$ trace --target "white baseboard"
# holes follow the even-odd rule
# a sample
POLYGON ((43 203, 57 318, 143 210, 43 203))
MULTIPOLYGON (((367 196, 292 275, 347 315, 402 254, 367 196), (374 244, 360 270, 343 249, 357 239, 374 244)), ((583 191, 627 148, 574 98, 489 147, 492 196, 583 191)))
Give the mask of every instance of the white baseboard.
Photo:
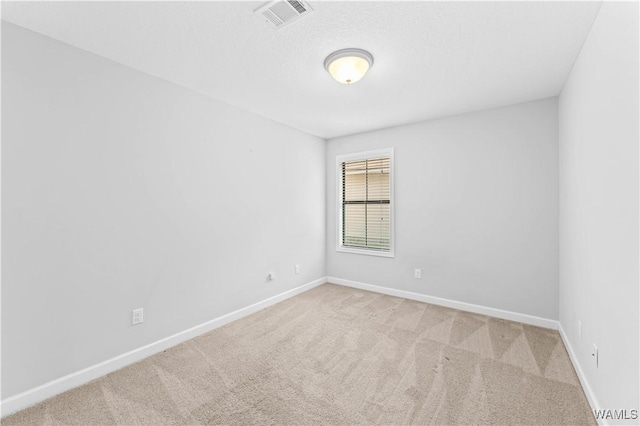
POLYGON ((461 310, 485 315, 532 325, 557 330, 558 328, 558 321, 530 315, 462 302, 401 290, 380 286, 342 279, 334 277, 327 277, 328 282, 336 284, 360 289, 422 302, 461 310))
MULTIPOLYGON (((559 332, 574 368, 581 384, 584 392, 591 407, 592 411, 600 409, 600 406, 589 384, 572 347, 565 333, 561 323, 559 323, 559 332)), ((599 425, 606 425, 604 419, 596 419, 599 425)))
POLYGON ((231 322, 249 315, 318 286, 327 282, 327 278, 323 277, 246 307, 219 317, 157 341, 81 370, 59 378, 19 394, 6 398, 0 402, 0 414, 5 416, 33 405, 98 378, 193 338, 231 322))

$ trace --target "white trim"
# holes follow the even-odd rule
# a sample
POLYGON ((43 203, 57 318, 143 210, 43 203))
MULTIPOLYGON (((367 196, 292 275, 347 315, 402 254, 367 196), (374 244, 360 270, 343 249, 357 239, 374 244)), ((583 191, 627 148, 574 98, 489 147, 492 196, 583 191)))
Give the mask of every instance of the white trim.
POLYGON ((81 385, 174 346, 236 320, 242 318, 323 284, 327 281, 326 277, 322 277, 313 281, 246 307, 224 315, 139 348, 86 368, 51 381, 22 393, 6 398, 0 402, 0 413, 5 416, 23 409, 81 385))
POLYGON ((559 325, 558 321, 540 317, 473 304, 412 292, 385 287, 332 277, 326 277, 329 283, 375 292, 388 295, 432 304, 461 310, 490 316, 536 326, 557 330, 559 325))
POLYGON ((395 255, 395 202, 394 179, 395 172, 394 155, 394 147, 389 148, 346 154, 342 154, 336 155, 336 240, 336 252, 359 254, 393 258, 395 255), (342 228, 342 181, 341 162, 359 160, 379 157, 390 157, 390 219, 390 249, 385 251, 372 249, 344 247, 342 244, 341 232, 342 228))
POLYGON ((338 240, 336 251, 345 253, 360 254, 374 256, 393 258, 395 257, 393 251, 380 250, 361 248, 355 248, 342 246, 338 240))
MULTIPOLYGON (((581 384, 584 392, 591 407, 595 419, 594 410, 600 409, 600 406, 594 394, 584 373, 566 334, 562 326, 562 323, 559 322, 559 332, 574 368, 581 384)), ((606 425, 603 419, 596 419, 599 425, 606 425)))

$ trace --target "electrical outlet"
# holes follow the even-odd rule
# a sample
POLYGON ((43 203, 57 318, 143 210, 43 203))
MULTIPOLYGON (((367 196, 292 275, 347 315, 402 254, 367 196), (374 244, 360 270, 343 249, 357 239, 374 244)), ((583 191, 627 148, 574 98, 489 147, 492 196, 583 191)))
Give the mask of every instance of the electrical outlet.
POLYGON ((599 362, 599 355, 598 348, 595 343, 594 345, 593 343, 592 356, 594 359, 596 368, 598 368, 599 362))
POLYGON ((294 270, 295 274, 299 274, 300 272, 300 265, 297 265, 296 263, 294 270))
POLYGON ((143 308, 139 308, 132 311, 132 324, 134 325, 139 324, 143 322, 143 308))
POLYGON ((582 323, 579 319, 578 321, 578 330, 579 340, 582 341, 582 323))
POLYGON ((414 277, 417 279, 420 279, 421 277, 421 269, 415 269, 414 273, 414 277))

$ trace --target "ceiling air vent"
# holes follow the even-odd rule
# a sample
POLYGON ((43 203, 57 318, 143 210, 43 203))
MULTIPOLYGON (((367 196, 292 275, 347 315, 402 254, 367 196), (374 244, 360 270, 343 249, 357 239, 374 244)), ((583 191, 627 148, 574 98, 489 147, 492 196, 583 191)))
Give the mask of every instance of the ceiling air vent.
POLYGON ((313 11, 307 2, 300 0, 276 0, 266 4, 255 11, 256 13, 274 28, 281 28, 295 21, 301 17, 307 15, 313 11))

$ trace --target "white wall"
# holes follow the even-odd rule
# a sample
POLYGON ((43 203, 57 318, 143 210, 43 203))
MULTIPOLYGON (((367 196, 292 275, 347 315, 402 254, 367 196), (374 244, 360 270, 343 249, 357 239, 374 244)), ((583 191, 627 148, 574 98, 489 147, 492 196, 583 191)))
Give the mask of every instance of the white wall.
POLYGON ((604 2, 588 38, 561 94, 559 102, 560 186, 560 322, 600 407, 611 409, 638 409, 639 365, 639 265, 638 261, 639 209, 639 166, 638 47, 638 3, 614 3, 604 2), (596 368, 590 352, 593 342, 599 347, 599 368, 596 368), (578 332, 578 320, 583 324, 581 340, 578 332))
POLYGON ((327 147, 327 271, 329 276, 429 295, 552 319, 558 318, 558 222, 557 99, 544 100, 329 140, 327 147), (336 252, 336 180, 335 155, 387 147, 395 147, 395 259, 336 252), (422 279, 414 279, 414 268, 422 268, 422 279))
POLYGON ((324 276, 325 236, 325 142, 169 83, 7 23, 2 23, 2 398, 10 396, 324 276), (131 309, 145 308, 145 323, 131 327, 131 309), (277 280, 267 284, 266 274, 274 270, 277 280), (301 274, 293 275, 295 263, 301 264, 301 274))

